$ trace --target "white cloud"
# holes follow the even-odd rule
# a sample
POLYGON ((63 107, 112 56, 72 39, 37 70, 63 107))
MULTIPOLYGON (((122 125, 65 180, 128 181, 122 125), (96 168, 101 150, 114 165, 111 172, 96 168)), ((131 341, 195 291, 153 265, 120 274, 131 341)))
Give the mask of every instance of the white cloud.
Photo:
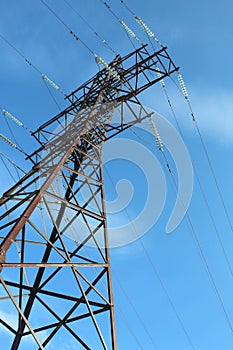
MULTIPOLYGON (((11 313, 0 310, 0 318, 2 319, 14 329, 17 329, 18 321, 18 315, 16 311, 15 313, 11 312, 11 313)), ((49 332, 45 330, 40 332, 38 332, 37 335, 41 342, 44 338, 45 340, 49 334, 49 332)), ((30 336, 24 336, 25 341, 28 346, 32 344, 35 344, 35 341, 31 334, 30 336)), ((1 332, 3 332, 6 334, 4 335, 12 336, 12 334, 6 327, 1 324, 0 325, 1 332)))
MULTIPOLYGON (((207 138, 219 144, 228 147, 232 145, 233 141, 233 91, 209 87, 189 86, 187 88, 190 100, 194 114, 202 135, 205 140, 207 138)), ((187 131, 194 135, 195 135, 195 126, 192 120, 192 118, 186 102, 180 92, 174 87, 169 86, 168 91, 169 97, 171 101, 180 127, 184 135, 187 131)), ((174 119, 161 91, 158 91, 160 95, 157 101, 161 101, 161 106, 159 103, 154 107, 154 98, 147 101, 147 105, 155 110, 171 121, 175 125, 174 119)))
MULTIPOLYGON (((14 329, 16 329, 17 325, 17 315, 13 313, 6 312, 2 310, 0 310, 0 318, 4 320, 7 323, 14 329)), ((1 325, 1 330, 7 333, 11 334, 11 333, 6 327, 1 325)))
POLYGON ((191 94, 191 99, 193 102, 194 110, 197 120, 197 121, 204 133, 206 133, 208 137, 212 138, 219 142, 223 144, 232 144, 233 142, 233 91, 227 91, 215 90, 210 92, 204 91, 196 91, 194 88, 191 94))

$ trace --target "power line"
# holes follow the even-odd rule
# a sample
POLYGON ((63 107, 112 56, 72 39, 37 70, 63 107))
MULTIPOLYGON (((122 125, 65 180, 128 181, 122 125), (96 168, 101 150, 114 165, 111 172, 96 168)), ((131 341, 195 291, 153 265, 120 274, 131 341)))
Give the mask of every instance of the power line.
POLYGON ((107 41, 100 36, 84 17, 72 6, 68 0, 63 0, 76 14, 87 26, 100 41, 103 44, 113 53, 116 55, 118 55, 117 54, 114 50, 107 42, 107 41))
MULTIPOLYGON (((161 287, 167 298, 171 307, 172 307, 174 313, 183 331, 186 336, 189 343, 192 349, 195 350, 195 348, 189 335, 180 316, 179 315, 177 310, 165 286, 163 283, 161 278, 156 268, 154 263, 150 257, 150 256, 141 238, 138 233, 136 228, 133 222, 132 221, 127 209, 128 208, 124 208, 123 210, 128 218, 129 222, 131 222, 132 227, 136 235, 137 238, 138 236, 138 241, 139 241, 148 261, 151 266, 154 273, 156 277, 159 282, 161 287)), ((111 176, 108 171, 106 167, 105 166, 105 171, 107 174, 113 187, 114 187, 114 183, 111 176)))
POLYGON ((100 63, 109 73, 111 75, 115 78, 119 80, 120 80, 120 78, 117 74, 114 69, 113 69, 100 57, 80 38, 64 21, 61 17, 59 17, 55 11, 43 0, 39 0, 57 19, 69 32, 75 39, 75 40, 80 41, 85 48, 93 55, 97 64, 100 63))
POLYGON ((4 154, 1 152, 0 151, 0 155, 6 159, 9 163, 15 167, 15 170, 16 168, 18 172, 18 170, 20 171, 25 175, 26 173, 23 169, 9 158, 4 154))
POLYGON ((218 181, 213 168, 212 163, 209 156, 207 149, 202 136, 200 129, 196 120, 196 117, 194 121, 196 129, 200 138, 202 146, 204 150, 205 155, 210 169, 219 195, 226 217, 230 227, 231 231, 233 231, 233 226, 231 222, 230 216, 228 212, 222 192, 218 183, 218 181))
POLYGON ((3 158, 4 154, 3 156, 3 153, 0 153, 0 158, 2 162, 6 169, 6 170, 11 178, 14 182, 15 184, 16 182, 16 181, 13 175, 12 174, 12 173, 6 163, 4 159, 3 158))
POLYGON ((129 35, 130 36, 136 40, 142 47, 143 44, 141 40, 140 40, 134 32, 124 21, 120 19, 112 9, 109 4, 105 1, 101 0, 99 0, 108 10, 116 19, 124 29, 127 34, 128 37, 131 42, 129 35))
MULTIPOLYGON (((178 72, 178 78, 179 84, 178 86, 171 76, 170 78, 175 84, 179 90, 185 98, 188 104, 191 113, 192 119, 194 122, 204 150, 214 181, 221 201, 231 230, 233 230, 231 220, 220 188, 215 174, 213 168, 210 158, 198 125, 192 109, 191 103, 189 97, 183 78, 180 72, 178 72)), ((194 169, 197 180, 205 203, 210 217, 216 234, 217 238, 219 242, 227 264, 231 274, 233 274, 230 262, 225 249, 219 233, 214 220, 210 207, 199 178, 195 169, 194 169)), ((165 83, 164 83, 163 79, 159 81, 163 89, 174 118, 181 135, 182 136, 181 128, 180 127, 173 107, 166 89, 165 83)), ((134 17, 138 17, 130 9, 123 0, 118 0, 125 5, 125 6, 130 12, 134 17)), ((159 139, 159 135, 155 135, 157 144, 158 146, 159 139)), ((157 74, 160 78, 161 74, 158 70, 157 74)), ((168 169, 171 173, 168 163, 167 164, 168 169)), ((154 45, 151 43, 152 47, 154 45)))
POLYGON ((66 95, 60 87, 51 80, 48 76, 41 72, 39 68, 32 63, 32 62, 28 60, 24 54, 20 51, 7 39, 1 34, 0 33, 0 38, 17 53, 24 61, 38 73, 39 73, 43 80, 47 81, 55 90, 59 91, 62 95, 66 97, 66 95))
MULTIPOLYGON (((50 82, 47 79, 45 79, 45 76, 43 78, 44 83, 46 84, 46 80, 52 86, 54 87, 51 83, 52 81, 50 80, 50 82)), ((30 64, 31 63, 26 61, 29 65, 32 65, 30 64)), ((202 138, 200 134, 201 140, 202 140, 202 138)), ((209 160, 208 153, 207 156, 209 160)), ((41 1, 44 3, 42 0, 39 0, 41 1)), ((213 171, 213 174, 216 175, 214 174, 214 171, 213 171)), ((123 3, 123 1, 120 2, 123 3)), ((80 39, 77 39, 77 40, 80 40, 80 39)), ((198 131, 199 131, 199 128, 198 128, 198 131)), ((65 0, 64 1, 66 2, 65 0)), ((157 144, 158 144, 158 141, 157 144)), ((2 136, 4 136, 2 135, 2 136)), ((205 147, 205 145, 204 146, 205 147)), ((210 164, 211 165, 211 163, 210 164)), ((126 28, 125 28, 126 29, 126 28)), ((127 35, 128 35, 128 34, 127 35)), ((94 54, 95 55, 95 54, 94 54)), ((47 86, 47 85, 46 85, 47 86)), ((8 142, 9 143, 9 142, 8 142)), ((162 146, 161 146, 162 147, 162 146)), ((213 170, 213 169, 212 169, 213 170)), ((218 185, 218 184, 217 185, 218 185)), ((220 194, 221 194, 221 193, 220 194)))
MULTIPOLYGON (((218 300, 224 313, 227 322, 232 332, 232 326, 231 321, 229 317, 224 304, 221 296, 215 283, 214 278, 208 263, 201 246, 196 232, 190 216, 187 209, 186 213, 187 217, 191 230, 194 241, 200 253, 203 262, 205 267, 211 283, 216 294, 218 300)), ((178 194, 180 201, 185 209, 184 205, 183 200, 178 191, 178 188, 175 179, 171 170, 170 165, 169 167, 169 172, 171 176, 174 185, 178 193, 178 194)), ((164 151, 162 150, 161 149, 166 165, 169 165, 168 160, 164 151)))
POLYGON ((44 85, 45 83, 46 88, 48 91, 48 92, 50 95, 55 104, 60 111, 61 109, 61 108, 52 92, 49 87, 45 80, 43 78, 44 85))
MULTIPOLYGON (((202 249, 197 235, 193 225, 192 221, 188 212, 188 210, 186 213, 187 217, 191 230, 193 239, 196 246, 197 247, 205 267, 212 286, 215 293, 216 293, 217 299, 223 311, 226 320, 228 325, 232 332, 232 325, 221 296, 219 292, 215 282, 213 276, 206 258, 202 249)), ((173 184, 175 187, 178 192, 178 190, 177 185, 172 172, 167 158, 166 155, 162 149, 161 153, 162 152, 163 156, 172 179, 173 184)), ((184 206, 183 200, 178 193, 181 204, 184 206)), ((136 229, 132 222, 132 226, 133 226, 136 233, 137 233, 136 229)), ((131 221, 129 214, 128 217, 131 221)))
MULTIPOLYGON (((188 94, 184 81, 180 73, 178 73, 178 79, 180 84, 180 88, 179 91, 181 91, 186 100, 192 117, 192 121, 194 122, 197 133, 201 142, 202 147, 212 176, 219 196, 225 215, 231 231, 233 231, 233 227, 230 216, 228 212, 222 192, 218 183, 218 181, 211 161, 202 135, 200 129, 193 111, 191 103, 188 94)), ((175 81, 172 79, 171 77, 172 81, 175 81)))
POLYGON ((124 288, 123 287, 122 282, 121 284, 120 280, 116 274, 115 272, 113 275, 117 282, 124 295, 127 300, 127 301, 131 306, 134 311, 134 312, 141 324, 144 330, 147 334, 150 339, 152 344, 153 344, 154 349, 156 349, 158 350, 158 348, 154 341, 154 340, 151 335, 147 328, 145 323, 144 321, 137 310, 131 299, 124 288))
MULTIPOLYGON (((207 198, 196 169, 193 165, 194 170, 194 174, 196 178, 205 204, 210 218, 217 238, 221 247, 226 263, 231 274, 233 275, 233 270, 232 272, 231 264, 228 257, 222 240, 220 234, 218 230, 211 210, 209 202, 207 198)), ((166 97, 167 101, 172 113, 172 115, 174 119, 181 136, 184 139, 183 134, 174 109, 173 107, 164 82, 163 79, 160 82, 166 97)), ((185 83, 182 83, 183 87, 183 94, 188 97, 187 89, 186 88, 184 84, 185 83)), ((182 76, 180 74, 180 79, 178 80, 183 80, 182 76)), ((158 71, 158 76, 162 75, 158 71)), ((179 90, 179 86, 177 85, 177 86, 179 90)), ((170 172, 169 168, 168 166, 168 169, 170 172)), ((139 137, 138 135, 135 136, 139 137)), ((142 137, 141 140, 143 141, 142 137)))
MULTIPOLYGON (((151 38, 155 40, 157 44, 159 44, 162 48, 164 47, 157 37, 155 35, 150 29, 143 21, 140 17, 135 14, 126 3, 125 1, 121 0, 119 0, 125 7, 128 11, 134 18, 138 24, 146 33, 149 39, 151 39, 151 38)), ((153 47, 153 44, 152 45, 153 47)))
POLYGON ((141 350, 144 350, 140 342, 133 329, 129 323, 126 317, 125 316, 125 315, 119 307, 117 305, 117 308, 121 316, 121 317, 124 321, 126 325, 138 346, 141 350))
MULTIPOLYGON (((231 274, 233 275, 233 270, 232 272, 231 264, 228 257, 220 234, 215 222, 215 220, 212 213, 209 202, 206 195, 200 179, 198 175, 197 171, 194 165, 193 164, 194 174, 196 178, 205 204, 210 218, 214 229, 215 233, 220 245, 228 267, 231 274)), ((171 102, 167 92, 165 84, 163 84, 163 89, 172 113, 174 119, 181 136, 184 140, 184 138, 179 122, 174 109, 171 102)))
POLYGON ((57 14, 44 0, 38 0, 57 18, 57 19, 69 32, 75 39, 75 40, 80 41, 85 48, 93 55, 94 55, 94 53, 92 49, 70 28, 57 14))

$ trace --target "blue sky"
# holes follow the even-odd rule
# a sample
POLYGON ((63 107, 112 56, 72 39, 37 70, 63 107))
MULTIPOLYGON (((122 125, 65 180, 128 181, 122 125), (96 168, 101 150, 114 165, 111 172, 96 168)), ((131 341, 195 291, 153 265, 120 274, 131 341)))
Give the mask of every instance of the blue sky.
MULTIPOLYGON (((159 350, 229 350, 233 348, 233 301, 232 296, 233 286, 232 275, 213 227, 196 178, 189 212, 200 246, 195 244, 187 217, 183 220, 179 227, 169 235, 165 233, 165 228, 176 197, 176 192, 168 175, 166 175, 168 193, 164 210, 156 224, 142 239, 124 247, 112 249, 111 254, 119 349, 154 349, 156 345, 159 350), (210 280, 207 267, 210 271, 215 284, 210 280)), ((139 1, 128 0, 127 4, 144 20, 164 45, 168 46, 170 55, 181 69, 189 92, 191 102, 219 184, 228 212, 232 213, 232 160, 233 130, 232 115, 233 111, 232 62, 233 56, 232 37, 233 27, 232 22, 233 6, 231 1, 197 1, 190 3, 183 1, 156 2, 151 0, 139 1)), ((30 61, 68 93, 95 74, 97 69, 93 56, 78 42, 65 29, 38 0, 9 0, 0 3, 0 32, 24 54, 30 61)), ((19 118, 32 130, 57 113, 58 109, 37 72, 30 67, 5 43, 0 39, 1 64, 0 69, 1 89, 0 106, 19 118)), ((172 84, 168 84, 169 95, 173 103, 192 161, 205 192, 226 254, 233 271, 233 235, 228 223, 212 176, 187 106, 172 84)), ((99 0, 79 1, 70 0, 71 4, 88 20, 96 31, 122 56, 133 49, 124 31, 99 0)), ((47 1, 80 38, 108 63, 114 56, 91 32, 63 1, 47 1)), ((143 194, 138 191, 139 179, 143 181, 142 174, 132 166, 124 167, 120 161, 107 168, 114 183, 127 176, 135 187, 135 198, 128 210, 133 218, 143 205, 143 194), (136 171, 139 177, 135 180, 136 171)), ((161 114, 174 124, 170 110, 160 90, 158 86, 143 94, 141 102, 161 114)), ((146 42, 147 38, 118 0, 109 0, 110 5, 123 20, 146 42)), ((19 144, 29 152, 37 145, 23 130, 11 124, 19 144)), ((0 150, 21 166, 28 167, 22 156, 1 142, 0 150)), ((1 192, 13 183, 1 165, 0 188, 1 192)), ((116 194, 106 172, 107 200, 113 200, 116 194)), ((140 136, 153 144, 153 137, 138 128, 140 136)), ((59 93, 53 92, 62 109, 67 105, 59 93)), ((0 125, 0 132, 11 137, 4 120, 0 125)), ((135 138, 129 131, 124 138, 135 138)), ((165 175, 166 170, 162 163, 165 175)))

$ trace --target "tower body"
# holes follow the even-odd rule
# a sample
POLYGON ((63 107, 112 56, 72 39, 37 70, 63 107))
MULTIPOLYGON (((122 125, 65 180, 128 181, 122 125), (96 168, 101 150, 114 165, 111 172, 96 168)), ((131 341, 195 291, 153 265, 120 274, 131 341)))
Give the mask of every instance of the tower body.
POLYGON ((10 350, 23 349, 44 349, 49 344, 64 343, 63 347, 75 343, 81 349, 117 349, 116 333, 107 224, 102 157, 102 145, 109 139, 152 115, 141 104, 138 98, 138 94, 178 70, 164 48, 157 52, 150 53, 145 46, 122 58, 118 55, 109 67, 116 72, 114 77, 108 69, 104 69, 68 96, 69 106, 63 111, 37 129, 33 134, 41 146, 29 156, 34 166, 23 178, 4 194, 0 201, 1 214, 0 219, 1 238, 0 251, 0 260, 1 268, 0 285, 2 310, 14 317, 0 318, 2 324, 11 335, 9 346, 10 350), (117 112, 113 123, 111 118, 117 112), (124 120, 127 112, 127 122, 124 120))

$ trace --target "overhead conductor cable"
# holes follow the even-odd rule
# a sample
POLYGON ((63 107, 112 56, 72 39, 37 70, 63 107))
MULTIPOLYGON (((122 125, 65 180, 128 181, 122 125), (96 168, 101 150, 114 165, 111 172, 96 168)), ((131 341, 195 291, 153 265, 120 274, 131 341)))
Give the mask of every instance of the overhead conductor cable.
MULTIPOLYGON (((170 304, 183 331, 186 336, 189 343, 192 349, 195 350, 195 348, 182 320, 182 318, 180 317, 175 305, 171 298, 171 297, 160 276, 155 265, 150 256, 144 244, 142 239, 139 237, 139 241, 148 261, 151 266, 153 271, 161 286, 170 304)), ((123 208, 128 218, 132 225, 132 227, 138 237, 140 235, 139 234, 128 212, 127 208, 123 208)), ((106 172, 113 186, 114 186, 114 183, 106 167, 106 172)), ((139 135, 135 133, 140 139, 141 139, 139 135)), ((169 170, 169 164, 167 164, 168 168, 169 170)), ((156 130, 158 129, 155 126, 156 130)), ((169 172, 171 173, 170 169, 169 172)), ((132 128, 128 129, 131 130, 131 129, 132 128)), ((164 156, 164 151, 163 154, 164 156)))
MULTIPOLYGON (((189 214, 187 210, 187 216, 190 227, 191 228, 192 236, 197 247, 201 255, 202 260, 206 269, 206 271, 209 277, 211 284, 224 313, 225 317, 230 329, 232 330, 231 320, 230 319, 227 312, 221 296, 215 283, 214 278, 207 261, 202 249, 197 235, 192 222, 189 214)), ((158 137, 158 132, 156 127, 151 118, 150 119, 150 123, 156 138, 156 142, 160 150, 160 146, 159 146, 161 141, 158 137)), ((165 154, 162 149, 164 158, 167 164, 166 164, 170 173, 172 177, 172 180, 177 190, 178 190, 175 180, 165 154)), ((182 197, 180 197, 181 203, 184 206, 183 202, 182 197)))
MULTIPOLYGON (((189 96, 182 76, 178 71, 178 80, 180 85, 181 91, 188 103, 189 108, 191 112, 192 119, 195 123, 202 145, 208 161, 211 172, 213 176, 218 193, 224 209, 227 220, 232 231, 232 225, 230 217, 228 211, 226 207, 225 202, 216 178, 207 150, 205 145, 199 128, 192 110, 191 104, 189 100, 189 96)), ((215 223, 214 218, 210 209, 210 207, 199 178, 197 173, 194 168, 194 172, 196 177, 205 203, 213 225, 216 234, 226 260, 229 270, 232 275, 232 270, 231 265, 226 253, 222 240, 215 223)), ((161 78, 160 83, 163 88, 169 105, 178 128, 182 136, 182 133, 175 113, 168 95, 164 81, 161 78)), ((156 70, 159 78, 161 77, 161 72, 160 74, 158 67, 156 70)), ((171 171, 168 166, 169 173, 171 171)))
POLYGON ((52 87, 61 93, 66 97, 66 95, 62 89, 50 79, 44 74, 34 65, 19 51, 16 47, 12 44, 1 34, 0 33, 0 38, 12 48, 19 56, 23 58, 26 63, 41 75, 42 79, 46 80, 52 87))
POLYGON ((44 0, 40 0, 41 3, 54 15, 57 19, 69 32, 76 40, 81 42, 84 47, 93 55, 97 64, 100 63, 101 63, 102 66, 107 69, 110 74, 111 75, 115 78, 119 80, 120 80, 120 78, 116 72, 100 57, 96 54, 94 52, 76 33, 60 18, 52 8, 48 6, 48 5, 44 0))
POLYGON ((223 195, 218 183, 217 178, 214 171, 209 155, 198 124, 194 115, 190 100, 188 94, 183 78, 179 72, 178 75, 178 79, 182 93, 186 100, 192 117, 193 122, 195 123, 195 127, 197 131, 199 137, 206 157, 210 171, 212 175, 218 194, 224 210, 226 218, 230 227, 231 231, 233 231, 233 227, 230 216, 227 209, 223 195))
POLYGON ((75 40, 80 41, 85 48, 93 55, 94 55, 94 53, 92 49, 74 32, 57 14, 56 13, 44 0, 40 0, 41 3, 54 15, 57 19, 69 32, 75 39, 75 40))
POLYGON ((149 37, 155 40, 162 48, 164 47, 157 37, 155 35, 150 29, 143 21, 140 17, 135 14, 123 0, 120 0, 120 1, 131 14, 135 19, 136 21, 140 26, 146 33, 149 37))
MULTIPOLYGON (((185 98, 186 99, 190 109, 193 121, 194 121, 202 143, 208 162, 213 176, 220 196, 226 215, 231 228, 232 230, 232 227, 229 215, 226 209, 226 207, 220 189, 218 185, 217 180, 215 175, 208 155, 207 150, 203 141, 200 131, 193 113, 191 105, 185 84, 183 78, 179 72, 178 74, 178 78, 182 93, 185 98)), ((189 217, 188 215, 189 222, 191 226, 192 232, 194 236, 195 241, 201 253, 202 258, 204 262, 209 276, 214 288, 217 295, 219 301, 222 307, 228 323, 232 330, 231 323, 220 295, 214 281, 213 277, 201 248, 198 239, 191 222, 189 217)), ((127 6, 124 2, 123 0, 120 0, 121 3, 124 4, 135 18, 139 24, 143 27, 143 22, 141 21, 139 22, 140 18, 139 17, 137 18, 127 6)), ((165 84, 160 83, 161 84, 165 90, 165 84)), ((158 144, 158 140, 156 139, 157 144, 158 144)), ((145 31, 148 28, 144 28, 145 31)), ((146 33, 149 35, 150 33, 151 32, 146 33)), ((170 170, 168 171, 172 174, 170 170)), ((170 105, 170 101, 169 99, 169 103, 170 105)), ((159 72, 158 75, 159 77, 159 72)))
MULTIPOLYGON (((212 213, 209 204, 199 177, 195 168, 194 166, 194 173, 197 179, 199 187, 210 217, 212 223, 218 240, 220 244, 222 250, 229 270, 232 275, 233 275, 233 274, 230 262, 225 249, 222 241, 221 236, 218 230, 212 213)), ((170 107, 175 121, 178 129, 183 139, 183 137, 182 132, 177 118, 171 102, 167 92, 165 84, 162 78, 160 81, 162 87, 163 87, 167 100, 168 103, 170 107)), ((162 76, 157 67, 156 71, 159 78, 162 76)), ((188 94, 186 88, 186 86, 184 91, 186 96, 186 100, 188 98, 188 94)), ((167 161, 167 166, 170 173, 171 173, 171 170, 169 165, 167 161)), ((230 218, 228 218, 229 222, 230 218)), ((184 85, 184 84, 185 83, 181 84, 184 85)), ((227 216, 229 216, 228 213, 227 216)))
POLYGON ((130 29, 128 25, 115 14, 108 3, 105 1, 101 0, 99 1, 105 5, 105 6, 110 12, 117 20, 129 35, 133 38, 142 46, 143 44, 142 42, 136 35, 133 31, 133 30, 130 29))
POLYGON ((19 170, 25 175, 26 173, 23 169, 9 158, 4 154, 5 153, 0 152, 0 157, 4 157, 11 165, 15 167, 15 169, 19 170))
POLYGON ((113 49, 107 42, 107 41, 100 36, 93 28, 86 19, 82 16, 80 14, 69 2, 70 1, 64 0, 63 0, 76 14, 89 28, 98 39, 111 51, 116 55, 117 54, 113 49))

